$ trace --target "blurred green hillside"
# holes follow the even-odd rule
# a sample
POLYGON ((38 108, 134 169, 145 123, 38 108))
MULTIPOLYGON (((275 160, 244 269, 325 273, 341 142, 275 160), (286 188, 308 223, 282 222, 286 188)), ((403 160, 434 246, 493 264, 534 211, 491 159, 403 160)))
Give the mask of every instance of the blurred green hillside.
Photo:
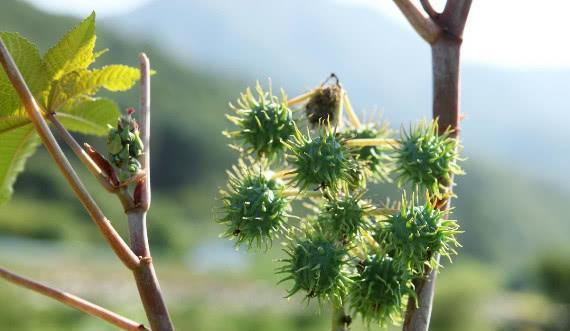
MULTIPOLYGON (((216 236, 222 230, 212 221, 217 203, 216 192, 225 182, 225 171, 236 158, 227 146, 221 131, 229 126, 224 117, 228 105, 247 84, 178 63, 172 57, 153 45, 134 43, 118 37, 99 26, 97 48, 110 48, 100 63, 122 63, 135 66, 138 52, 146 51, 157 74, 153 78, 153 126, 152 131, 153 205, 149 220, 151 245, 159 254, 159 270, 166 293, 171 296, 174 315, 180 330, 324 330, 328 317, 313 314, 317 307, 308 311, 296 300, 289 302, 283 299, 284 287, 273 286, 280 279, 272 274, 274 254, 258 255, 238 253, 216 236), (239 299, 252 297, 245 304, 251 304, 254 314, 239 299), (210 260, 216 265, 210 265, 200 260, 210 260)), ((465 151, 469 158, 464 164, 468 175, 458 179, 454 213, 465 232, 459 239, 463 245, 455 264, 446 267, 438 284, 440 291, 436 300, 434 330, 519 330, 531 326, 538 330, 559 330, 553 323, 561 313, 557 302, 542 294, 537 282, 531 276, 535 261, 555 250, 564 252, 570 248, 567 238, 570 230, 565 204, 570 198, 570 193, 528 177, 514 164, 499 164, 481 155, 471 155, 465 151)), ((28 161, 26 171, 18 180, 13 200, 0 207, 0 262, 46 281, 94 298, 130 316, 144 318, 140 308, 126 305, 136 294, 127 274, 100 244, 100 236, 45 152, 41 150, 28 161), (91 279, 104 279, 101 291, 89 289, 91 279), (110 292, 108 287, 118 283, 121 291, 110 292), (87 265, 81 257, 87 254, 91 257, 87 265), (68 266, 63 274, 56 265, 68 266)), ((22 306, 0 310, 0 330, 104 330, 98 322, 31 294, 22 295, 22 290, 0 282, 0 303, 21 301, 22 306)), ((38 44, 43 52, 77 21, 71 18, 44 14, 19 1, 9 0, 0 2, 0 31, 17 31, 38 44)), ((98 201, 119 230, 124 232, 126 226, 120 205, 97 185, 86 171, 80 171, 98 201)), ((138 105, 137 89, 114 97, 124 108, 138 105)), ((375 187, 369 196, 381 201, 391 189, 386 184, 375 187)), ((100 147, 102 141, 89 139, 90 143, 100 147)), ((288 91, 292 95, 303 91, 288 91)))

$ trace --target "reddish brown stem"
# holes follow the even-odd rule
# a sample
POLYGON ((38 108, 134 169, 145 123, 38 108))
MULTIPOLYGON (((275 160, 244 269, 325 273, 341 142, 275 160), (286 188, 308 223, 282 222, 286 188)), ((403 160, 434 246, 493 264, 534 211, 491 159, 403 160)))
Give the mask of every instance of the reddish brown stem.
POLYGON ((145 184, 141 191, 135 208, 127 212, 130 238, 130 246, 133 251, 141 260, 141 264, 133 270, 134 277, 136 281, 139 294, 152 330, 155 331, 173 331, 174 327, 172 323, 157 279, 152 260, 148 241, 146 219, 147 211, 150 205, 150 155, 149 151, 150 133, 150 67, 148 59, 143 53, 140 57, 141 81, 141 124, 140 131, 144 146, 144 152, 143 159, 141 163, 146 174, 143 185, 145 184))
MULTIPOLYGON (((437 16, 437 20, 430 19, 437 24, 442 31, 440 36, 432 42, 428 41, 431 45, 432 53, 433 99, 433 118, 438 120, 440 134, 451 128, 454 137, 459 138, 460 79, 460 51, 463 32, 472 0, 448 0, 443 13, 437 15, 427 0, 421 3, 431 18, 437 16)), ((427 268, 423 277, 414 281, 417 298, 417 303, 412 297, 409 300, 403 328, 404 331, 428 331, 432 309, 437 271, 427 268)), ((444 200, 437 203, 440 209, 449 209, 451 200, 444 200)), ((447 185, 450 191, 453 184, 453 178, 447 185)), ((439 261, 440 256, 436 254, 435 259, 439 261)))
POLYGON ((90 315, 97 317, 114 325, 121 329, 131 331, 149 331, 143 324, 135 322, 129 319, 94 304, 74 295, 52 288, 37 282, 18 275, 0 267, 0 277, 14 284, 51 298, 90 315))
POLYGON ((429 17, 425 17, 415 5, 409 0, 393 0, 410 24, 421 37, 427 42, 431 44, 437 40, 440 36, 442 32, 440 27, 429 17))

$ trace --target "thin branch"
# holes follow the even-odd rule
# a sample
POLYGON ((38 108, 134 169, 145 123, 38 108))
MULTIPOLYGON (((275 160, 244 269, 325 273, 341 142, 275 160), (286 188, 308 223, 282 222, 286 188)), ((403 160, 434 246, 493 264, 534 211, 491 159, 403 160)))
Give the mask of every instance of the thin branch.
POLYGON ((58 144, 41 112, 40 108, 29 89, 3 41, 0 38, 0 61, 7 75, 18 94, 30 118, 44 145, 73 190, 116 254, 127 267, 131 269, 136 268, 139 264, 139 260, 120 236, 113 227, 110 222, 104 215, 79 178, 58 144))
MULTIPOLYGON (((418 302, 416 304, 416 300, 408 300, 407 310, 403 327, 403 331, 412 331, 427 330, 430 324, 435 288, 437 273, 437 268, 431 269, 427 267, 425 278, 416 279, 413 281, 417 295, 418 302)), ((435 257, 438 265, 439 264, 440 256, 438 253, 435 257)))
MULTIPOLYGON (((444 36, 432 45, 433 105, 433 118, 438 120, 441 135, 448 129, 452 130, 452 135, 457 138, 459 131, 460 85, 460 52, 463 31, 472 0, 448 0, 443 13, 439 15, 437 22, 445 32, 444 36)), ((437 276, 437 269, 431 270, 427 268, 424 273, 424 278, 415 280, 417 299, 417 307, 415 300, 410 299, 408 303, 408 310, 405 317, 403 331, 427 331, 429 327, 435 289, 435 284, 437 276)), ((445 210, 450 207, 450 199, 445 199, 437 202, 438 209, 445 210)), ((446 184, 450 192, 453 185, 453 177, 446 184)), ((439 262, 440 255, 436 254, 435 258, 439 262)))
POLYGON ((348 94, 343 89, 343 98, 342 102, 344 102, 345 107, 349 120, 354 128, 358 130, 361 126, 361 123, 356 114, 349 99, 348 94))
MULTIPOLYGON (((139 267, 133 270, 134 275, 140 297, 152 330, 155 331, 173 331, 174 327, 169 315, 155 271, 153 264, 148 241, 147 228, 147 213, 150 202, 151 189, 150 186, 150 151, 149 147, 150 127, 150 66, 149 61, 144 53, 139 56, 140 61, 141 81, 141 112, 142 120, 140 128, 144 146, 144 157, 142 161, 142 165, 146 175, 146 180, 138 185, 143 184, 141 193, 135 193, 135 202, 137 206, 127 212, 131 248, 135 254, 141 258, 141 263, 139 267)), ((137 185, 137 189, 142 188, 137 185)))
POLYGON ((349 147, 356 147, 377 146, 383 146, 398 147, 400 143, 397 139, 375 138, 362 138, 358 139, 350 139, 345 141, 345 145, 349 147))
POLYGON ((430 0, 420 0, 420 2, 424 10, 428 15, 428 16, 434 20, 435 20, 438 18, 439 14, 433 7, 431 4, 430 0))
POLYGON ((287 104, 289 107, 298 105, 309 99, 315 95, 318 90, 319 89, 313 89, 313 90, 288 100, 287 99, 287 104))
POLYGON ((57 118, 54 113, 50 113, 46 116, 52 124, 63 140, 86 167, 91 174, 96 178, 107 191, 112 192, 116 189, 112 184, 109 178, 93 160, 88 154, 85 150, 83 150, 79 144, 66 128, 65 128, 57 118))
POLYGON ((131 320, 76 296, 47 286, 32 280, 22 277, 1 267, 0 268, 0 277, 14 284, 28 289, 56 300, 90 315, 97 317, 114 325, 121 329, 131 331, 150 331, 143 324, 135 322, 131 320))
POLYGON ((440 27, 430 18, 424 16, 413 3, 409 0, 393 0, 400 10, 404 15, 409 22, 416 31, 424 40, 430 44, 433 44, 440 36, 442 31, 440 27))
POLYGON ((140 101, 141 121, 140 132, 144 147, 143 159, 141 161, 142 169, 144 169, 146 176, 144 180, 144 187, 141 198, 140 205, 144 210, 148 210, 151 202, 150 173, 150 107, 151 97, 150 88, 151 84, 150 79, 150 65, 148 57, 143 53, 139 54, 141 82, 140 87, 141 96, 140 101))

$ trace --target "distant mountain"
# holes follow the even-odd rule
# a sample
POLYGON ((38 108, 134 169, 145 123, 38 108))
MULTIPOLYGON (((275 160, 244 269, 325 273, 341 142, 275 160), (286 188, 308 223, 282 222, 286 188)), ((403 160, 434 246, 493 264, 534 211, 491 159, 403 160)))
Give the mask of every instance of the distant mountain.
MULTIPOLYGON (((287 87, 291 95, 318 84, 329 72, 335 71, 342 79, 358 109, 381 110, 392 123, 406 122, 421 116, 429 116, 431 85, 429 48, 409 29, 398 26, 377 12, 362 8, 350 7, 344 2, 329 0, 299 0, 277 1, 251 0, 230 1, 224 0, 165 0, 152 2, 128 15, 109 21, 116 29, 132 38, 148 39, 157 42, 182 62, 195 67, 207 68, 225 77, 245 77, 251 80, 272 77, 275 85, 287 87)), ((463 124, 463 135, 467 154, 482 154, 513 165, 518 169, 546 178, 562 187, 570 186, 570 176, 565 169, 570 169, 570 156, 568 152, 570 109, 567 90, 570 85, 570 71, 518 71, 463 64, 463 111, 467 116, 463 124)))

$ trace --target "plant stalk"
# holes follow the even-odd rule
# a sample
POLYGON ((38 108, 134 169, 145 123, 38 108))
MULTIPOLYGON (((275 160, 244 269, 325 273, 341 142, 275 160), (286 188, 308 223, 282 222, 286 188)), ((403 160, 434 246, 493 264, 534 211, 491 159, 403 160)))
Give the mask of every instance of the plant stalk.
POLYGON ((331 330, 334 331, 348 331, 350 328, 351 320, 351 316, 347 315, 345 310, 344 307, 336 307, 333 303, 332 306, 332 326, 331 330))
POLYGON ((48 152, 66 179, 72 189, 102 233, 108 243, 119 258, 129 269, 133 269, 137 267, 139 263, 138 259, 114 228, 111 223, 105 216, 86 188, 66 157, 49 128, 40 108, 28 87, 18 68, 2 40, 0 38, 0 61, 7 75, 18 94, 27 112, 30 119, 48 152))
POLYGON ((146 175, 138 185, 143 185, 140 201, 135 197, 136 208, 127 212, 128 219, 131 248, 136 255, 140 257, 141 262, 139 266, 132 270, 141 300, 151 327, 152 331, 173 331, 174 327, 163 297, 153 264, 148 241, 147 228, 147 212, 150 206, 150 150, 149 146, 150 138, 150 66, 148 58, 142 53, 139 57, 141 76, 141 122, 140 131, 144 146, 144 150, 141 164, 146 175))
MULTIPOLYGON (((442 13, 435 15, 428 0, 424 0, 421 5, 427 9, 429 17, 425 18, 427 25, 422 22, 415 25, 410 17, 410 11, 401 10, 418 32, 431 46, 432 54, 433 100, 433 118, 438 121, 439 133, 443 134, 446 130, 451 129, 452 137, 459 138, 460 81, 460 54, 463 32, 472 1, 473 0, 448 0, 442 13), (437 34, 437 38, 428 38, 420 32, 421 28, 436 24, 440 30, 437 34)), ((417 306, 414 299, 410 297, 402 331, 428 331, 430 322, 437 272, 437 268, 432 270, 426 268, 424 278, 416 279, 414 283, 417 296, 417 306)), ((444 211, 450 207, 450 199, 438 201, 437 206, 444 211)), ((450 192, 453 185, 453 178, 446 185, 450 192)), ((411 16, 417 17, 415 8, 411 16)), ((439 261, 440 256, 436 254, 435 259, 439 261)), ((394 1, 404 3, 409 1, 394 1)))
POLYGON ((110 323, 123 330, 132 331, 150 331, 143 324, 135 322, 131 320, 76 296, 60 290, 52 288, 37 282, 21 276, 0 267, 0 277, 16 285, 23 287, 40 294, 56 300, 62 303, 79 310, 85 313, 99 318, 110 323))

